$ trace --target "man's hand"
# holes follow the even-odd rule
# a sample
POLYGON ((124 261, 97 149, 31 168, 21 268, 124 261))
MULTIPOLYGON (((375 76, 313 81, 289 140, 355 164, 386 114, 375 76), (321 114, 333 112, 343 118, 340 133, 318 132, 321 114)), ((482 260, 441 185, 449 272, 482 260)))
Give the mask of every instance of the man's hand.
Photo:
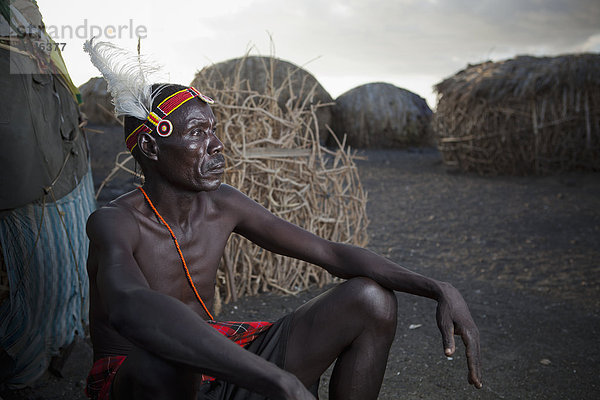
POLYGON ((454 354, 455 350, 455 344, 454 335, 460 335, 466 348, 466 353, 469 372, 468 382, 478 388, 482 387, 481 361, 480 348, 479 331, 472 318, 466 303, 460 293, 450 284, 445 283, 441 285, 442 287, 442 293, 438 301, 437 311, 436 315, 438 327, 441 332, 446 356, 450 356, 454 354))

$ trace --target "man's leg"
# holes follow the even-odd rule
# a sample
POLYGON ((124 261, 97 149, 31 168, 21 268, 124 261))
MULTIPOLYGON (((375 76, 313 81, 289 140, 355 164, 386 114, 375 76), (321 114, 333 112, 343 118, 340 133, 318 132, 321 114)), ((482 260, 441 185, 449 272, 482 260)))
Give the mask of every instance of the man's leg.
POLYGON ((120 400, 151 399, 161 400, 176 399, 196 399, 201 375, 193 373, 188 369, 160 358, 144 350, 138 348, 129 354, 127 358, 120 367, 113 382, 111 394, 111 399, 120 400))
POLYGON ((383 288, 369 278, 354 278, 328 291, 295 310, 288 341, 285 369, 295 374, 307 386, 311 386, 337 357, 331 379, 329 393, 330 399, 360 400, 377 399, 386 366, 389 350, 395 336, 397 312, 397 301, 393 292, 383 288))

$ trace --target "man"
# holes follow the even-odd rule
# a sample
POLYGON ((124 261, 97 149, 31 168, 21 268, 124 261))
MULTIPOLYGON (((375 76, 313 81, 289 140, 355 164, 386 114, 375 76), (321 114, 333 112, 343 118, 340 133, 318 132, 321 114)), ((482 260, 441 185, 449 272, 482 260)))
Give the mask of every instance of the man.
POLYGON ((389 349, 395 335, 397 303, 393 290, 429 297, 438 301, 437 316, 446 355, 451 356, 455 352, 454 335, 460 335, 466 346, 470 383, 481 388, 479 334, 463 298, 451 285, 415 274, 367 250, 322 239, 277 217, 232 187, 221 183, 224 167, 223 146, 216 135, 217 122, 209 104, 213 102, 192 88, 174 85, 154 86, 147 120, 125 116, 125 127, 128 146, 143 170, 145 181, 143 188, 123 195, 90 216, 87 229, 90 240, 88 267, 90 282, 90 326, 95 364, 88 380, 88 394, 93 398, 138 399, 291 399, 297 400, 314 399, 314 388, 323 372, 335 361, 329 392, 332 399, 376 399, 383 379, 389 349), (232 232, 238 233, 265 249, 316 264, 347 281, 307 303, 274 324, 262 323, 234 328, 248 331, 242 339, 234 333, 231 340, 219 332, 224 326, 214 322, 210 310, 218 264, 228 238, 232 232))

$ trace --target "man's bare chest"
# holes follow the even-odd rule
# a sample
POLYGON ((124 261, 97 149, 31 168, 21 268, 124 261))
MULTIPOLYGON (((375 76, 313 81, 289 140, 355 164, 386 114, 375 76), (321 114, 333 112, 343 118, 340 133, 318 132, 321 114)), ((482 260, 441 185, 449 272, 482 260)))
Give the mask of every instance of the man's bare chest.
POLYGON ((193 298, 193 293, 188 280, 187 273, 183 265, 184 261, 191 278, 200 293, 212 293, 217 271, 226 243, 231 231, 218 224, 208 222, 191 226, 184 232, 176 229, 172 229, 175 240, 165 226, 151 221, 144 223, 141 227, 141 240, 134 252, 134 256, 142 272, 151 288, 158 291, 175 297, 185 301, 193 298))

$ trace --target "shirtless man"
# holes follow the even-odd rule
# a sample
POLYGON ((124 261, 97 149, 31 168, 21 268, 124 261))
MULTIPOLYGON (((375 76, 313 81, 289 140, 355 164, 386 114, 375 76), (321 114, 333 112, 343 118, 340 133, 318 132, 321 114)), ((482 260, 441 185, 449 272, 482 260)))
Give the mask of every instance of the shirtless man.
POLYGON ((335 361, 329 392, 330 399, 377 399, 396 327, 396 290, 437 300, 437 320, 447 357, 455 352, 454 334, 460 336, 466 347, 469 383, 478 388, 482 386, 478 330, 460 293, 452 285, 415 274, 368 250, 354 246, 328 241, 281 219, 230 186, 221 183, 225 165, 223 146, 217 136, 217 122, 210 107, 213 101, 192 88, 175 85, 149 85, 143 74, 147 67, 139 57, 127 58, 135 63, 123 66, 116 61, 124 52, 110 43, 87 41, 84 48, 107 80, 117 113, 124 116, 126 145, 142 168, 145 178, 144 187, 122 196, 90 215, 87 227, 90 244, 88 267, 90 286, 90 330, 95 360, 85 389, 91 399, 188 399, 255 400, 261 399, 314 400, 320 375, 335 361), (313 263, 346 280, 272 324, 263 322, 234 325, 214 321, 210 311, 214 294, 217 268, 226 243, 233 231, 267 250, 313 263))
MULTIPOLYGON (((383 379, 389 349, 395 335, 397 304, 393 290, 427 297, 437 301, 437 320, 447 357, 455 352, 454 335, 459 335, 466 346, 469 384, 482 387, 478 330, 462 297, 452 285, 413 273, 366 249, 325 240, 279 218, 234 188, 221 183, 224 168, 223 145, 217 137, 217 122, 206 98, 195 96, 167 116, 173 130, 167 137, 159 134, 160 127, 151 132, 139 131, 132 152, 145 175, 144 192, 134 189, 90 215, 87 228, 90 244, 88 267, 90 282, 90 325, 95 361, 124 355, 118 369, 107 372, 112 382, 108 393, 115 399, 192 399, 216 382, 200 384, 204 373, 230 386, 249 389, 245 395, 220 394, 218 398, 315 399, 309 390, 331 363, 335 362, 329 390, 331 399, 376 399, 383 379), (304 260, 322 267, 334 275, 348 280, 297 309, 288 317, 283 334, 274 340, 283 341, 281 360, 269 361, 228 339, 209 324, 217 267, 231 232, 238 233, 267 250, 304 260), (182 268, 182 260, 166 225, 172 230, 186 262, 191 279, 206 307, 199 301, 182 268)), ((188 88, 170 85, 163 89, 154 104, 177 92, 188 88)), ((141 121, 126 116, 125 131, 132 132, 141 121)))

